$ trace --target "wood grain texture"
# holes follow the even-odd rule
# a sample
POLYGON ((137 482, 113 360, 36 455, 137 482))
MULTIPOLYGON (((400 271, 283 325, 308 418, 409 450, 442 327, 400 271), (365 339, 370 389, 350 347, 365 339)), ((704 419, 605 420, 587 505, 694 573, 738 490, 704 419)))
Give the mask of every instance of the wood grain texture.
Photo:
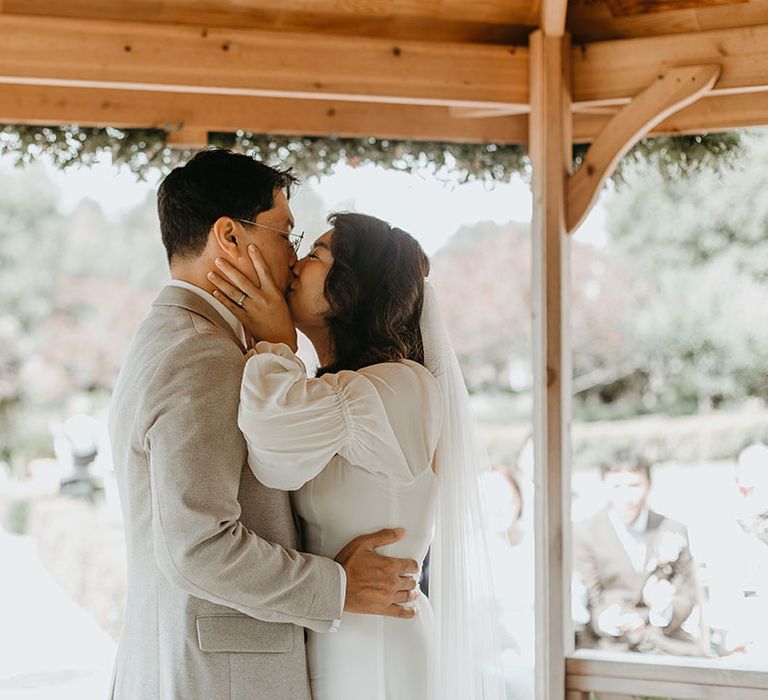
POLYGON ((565 196, 566 178, 571 161, 569 37, 549 38, 540 30, 531 35, 531 100, 529 153, 533 170, 532 273, 533 316, 535 489, 536 613, 536 697, 545 700, 561 700, 565 694, 564 656, 570 652, 570 619, 562 613, 570 608, 570 545, 568 531, 570 504, 570 434, 571 368, 569 336, 570 320, 570 242, 565 230, 565 196))
POLYGON ((190 93, 155 92, 20 85, 0 85, 0 123, 37 124, 76 124, 84 126, 112 126, 120 128, 158 128, 173 132, 183 129, 211 132, 233 132, 239 130, 283 135, 361 137, 479 143, 526 143, 528 124, 527 115, 495 117, 476 119, 455 115, 450 108, 413 105, 392 105, 330 100, 302 100, 190 93))
POLYGON ((11 83, 172 91, 183 90, 219 94, 348 100, 387 103, 491 107, 527 104, 527 49, 503 46, 402 42, 341 36, 331 43, 321 36, 236 29, 204 29, 175 25, 154 25, 114 21, 36 18, 0 14, 0 82, 11 83))

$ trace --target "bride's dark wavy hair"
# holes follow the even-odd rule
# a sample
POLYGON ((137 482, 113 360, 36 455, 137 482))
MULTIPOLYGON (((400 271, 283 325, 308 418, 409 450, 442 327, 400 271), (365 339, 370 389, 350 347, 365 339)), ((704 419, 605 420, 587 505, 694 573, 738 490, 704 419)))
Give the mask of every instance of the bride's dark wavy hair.
POLYGON ((409 234, 375 217, 354 213, 335 213, 327 218, 333 229, 330 247, 334 260, 326 278, 324 292, 331 309, 327 317, 335 359, 331 366, 321 367, 318 374, 343 370, 356 370, 373 364, 408 359, 423 364, 424 352, 419 324, 424 300, 424 279, 429 273, 429 260, 418 242, 409 234))

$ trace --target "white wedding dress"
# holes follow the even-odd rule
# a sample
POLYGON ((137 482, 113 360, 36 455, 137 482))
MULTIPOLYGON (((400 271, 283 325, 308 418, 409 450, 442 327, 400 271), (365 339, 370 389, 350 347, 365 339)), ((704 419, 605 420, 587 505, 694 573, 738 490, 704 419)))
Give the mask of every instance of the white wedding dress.
MULTIPOLYGON (((260 342, 245 366, 239 422, 248 444, 250 466, 266 486, 295 491, 295 506, 302 520, 305 550, 331 559, 354 537, 384 528, 403 527, 406 531, 404 539, 377 551, 422 562, 432 539, 435 515, 436 481, 432 466, 443 420, 440 390, 433 374, 415 362, 385 363, 310 379, 302 362, 286 345, 260 342)), ((429 697, 428 672, 433 620, 430 602, 422 595, 413 603, 419 612, 410 620, 344 613, 338 631, 322 634, 308 633, 309 669, 313 700, 424 700, 429 697)))

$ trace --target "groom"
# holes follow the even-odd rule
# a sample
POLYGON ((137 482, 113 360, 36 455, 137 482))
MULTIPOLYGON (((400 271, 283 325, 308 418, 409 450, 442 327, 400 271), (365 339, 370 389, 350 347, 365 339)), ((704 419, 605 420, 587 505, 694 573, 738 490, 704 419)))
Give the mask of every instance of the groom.
MULTIPOLYGON (((339 625, 342 611, 410 618, 414 611, 398 605, 414 597, 416 562, 379 556, 373 549, 398 540, 403 531, 388 530, 354 539, 332 560, 303 553, 288 493, 263 487, 248 469, 245 442, 237 426, 240 385, 249 340, 237 319, 209 293, 214 289, 207 277, 217 257, 224 257, 246 274, 250 269, 247 245, 258 246, 277 283, 288 289, 296 256, 291 240, 292 217, 287 201, 294 178, 247 157, 222 150, 205 150, 167 176, 157 193, 160 223, 173 281, 163 289, 136 333, 117 382, 110 415, 110 433, 126 530, 128 574, 125 620, 117 655, 111 697, 117 700, 300 700, 309 698, 304 628, 332 634, 339 625)), ((289 335, 287 319, 273 319, 289 335)))

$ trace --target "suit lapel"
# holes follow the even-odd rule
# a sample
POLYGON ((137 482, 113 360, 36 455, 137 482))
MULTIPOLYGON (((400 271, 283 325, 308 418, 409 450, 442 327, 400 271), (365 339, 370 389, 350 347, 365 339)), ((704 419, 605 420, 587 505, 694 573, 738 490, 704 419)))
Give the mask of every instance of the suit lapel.
POLYGON ((153 306, 172 306, 182 308, 206 319, 228 336, 245 352, 242 342, 237 336, 233 329, 211 304, 207 303, 204 299, 190 290, 174 286, 165 286, 153 304, 153 306))

